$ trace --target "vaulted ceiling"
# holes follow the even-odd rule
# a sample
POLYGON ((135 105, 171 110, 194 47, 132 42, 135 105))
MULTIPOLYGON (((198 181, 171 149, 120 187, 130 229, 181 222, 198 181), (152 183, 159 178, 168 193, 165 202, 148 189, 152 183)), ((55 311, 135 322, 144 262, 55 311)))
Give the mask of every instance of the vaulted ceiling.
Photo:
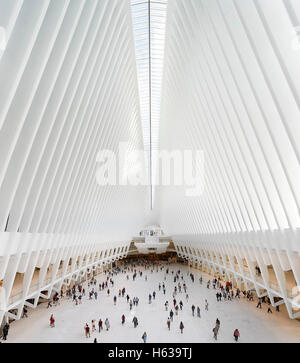
POLYGON ((171 0, 167 1, 83 0, 0 0, 0 230, 4 232, 97 235, 104 239, 129 238, 148 222, 157 222, 171 235, 225 236, 234 233, 263 233, 267 231, 299 231, 300 179, 299 159, 300 151, 300 48, 299 44, 300 4, 297 0, 262 0, 171 0), (145 149, 147 157, 143 162, 151 182, 150 169, 156 170, 155 161, 150 161, 152 150, 204 150, 204 188, 200 196, 190 197, 185 194, 185 187, 151 187, 153 210, 149 215, 149 187, 99 186, 96 181, 98 151, 105 149, 118 153, 119 143, 127 141, 129 150, 145 149))
POLYGON ((102 239, 129 238, 139 225, 144 226, 143 214, 145 207, 145 187, 98 186, 96 178, 97 166, 97 153, 105 148, 117 153, 121 141, 129 142, 128 148, 143 148, 134 42, 130 3, 122 0, 38 0, 0 0, 0 26, 5 29, 7 46, 0 60, 0 229, 7 232, 88 235, 99 235, 102 239))
POLYGON ((299 231, 300 179, 299 157, 300 153, 300 53, 299 40, 300 2, 292 0, 276 0, 271 2, 266 0, 194 0, 186 1, 175 0, 169 1, 163 89, 160 148, 204 150, 204 190, 199 198, 186 197, 183 189, 161 187, 160 220, 162 226, 173 234, 192 234, 221 236, 225 241, 232 234, 271 231, 299 231))

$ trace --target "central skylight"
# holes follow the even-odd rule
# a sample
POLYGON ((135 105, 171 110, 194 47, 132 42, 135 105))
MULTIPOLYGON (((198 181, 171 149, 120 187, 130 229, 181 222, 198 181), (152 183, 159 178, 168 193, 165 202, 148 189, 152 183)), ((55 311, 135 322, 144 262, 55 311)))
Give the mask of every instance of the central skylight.
POLYGON ((150 209, 153 209, 154 193, 154 185, 156 169, 156 162, 153 151, 158 149, 161 94, 161 88, 163 72, 166 22, 167 8, 167 0, 131 0, 136 53, 137 70, 140 98, 141 117, 146 158, 147 177, 149 182, 149 191, 150 209))

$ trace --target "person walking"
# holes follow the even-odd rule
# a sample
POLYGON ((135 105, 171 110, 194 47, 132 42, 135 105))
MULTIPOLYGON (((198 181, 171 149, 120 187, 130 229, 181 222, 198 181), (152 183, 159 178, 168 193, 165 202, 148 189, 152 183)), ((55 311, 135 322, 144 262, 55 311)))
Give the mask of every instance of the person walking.
POLYGON ((268 308, 267 313, 272 313, 271 306, 271 304, 268 304, 268 308))
POLYGON ((103 328, 103 323, 101 319, 100 318, 98 322, 99 334, 103 328))
POLYGON ((170 320, 173 321, 173 316, 174 314, 171 308, 170 313, 170 320))
POLYGON ((259 297, 258 302, 256 308, 260 308, 261 310, 262 306, 262 299, 260 298, 259 297))
POLYGON ((6 323, 3 328, 3 334, 2 339, 6 341, 7 340, 8 332, 10 327, 8 323, 6 323))
POLYGON ((219 332, 219 327, 220 326, 216 325, 213 330, 214 335, 214 339, 217 340, 218 330, 219 332))
POLYGON ((233 333, 235 341, 237 342, 240 336, 240 333, 238 329, 235 329, 234 331, 234 335, 233 333))
POLYGON ((23 310, 23 317, 22 315, 23 319, 25 316, 27 318, 28 317, 27 312, 27 310, 24 305, 23 310))
POLYGON ((125 315, 123 314, 121 318, 122 322, 122 325, 124 325, 125 321, 125 315))
POLYGON ((92 320, 91 324, 92 322, 92 332, 95 332, 96 330, 95 320, 92 320))
POLYGON ((138 320, 136 316, 135 316, 132 321, 134 325, 134 327, 135 329, 138 325, 138 320))
POLYGON ((110 327, 110 324, 108 318, 106 318, 105 322, 106 330, 108 331, 110 327))
POLYGON ((167 322, 168 330, 170 330, 171 322, 169 316, 167 322))
POLYGON ((192 305, 192 315, 194 316, 195 309, 195 305, 192 305))

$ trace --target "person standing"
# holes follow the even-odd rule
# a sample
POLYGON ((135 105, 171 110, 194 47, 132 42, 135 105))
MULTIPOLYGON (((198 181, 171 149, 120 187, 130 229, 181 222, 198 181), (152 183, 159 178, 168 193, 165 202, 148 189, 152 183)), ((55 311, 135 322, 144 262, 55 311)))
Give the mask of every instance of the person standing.
POLYGON ((180 326, 179 327, 182 335, 184 327, 183 322, 180 322, 180 326))
POLYGON ((121 318, 122 320, 122 325, 124 325, 125 321, 125 315, 123 314, 121 318))
POLYGON ((55 327, 55 320, 53 316, 53 313, 50 318, 50 325, 52 328, 55 327))
POLYGON ((90 338, 90 328, 88 324, 86 323, 84 330, 85 328, 85 332, 86 338, 90 338))
POLYGON ((142 336, 142 339, 145 344, 147 340, 147 334, 145 331, 142 336))

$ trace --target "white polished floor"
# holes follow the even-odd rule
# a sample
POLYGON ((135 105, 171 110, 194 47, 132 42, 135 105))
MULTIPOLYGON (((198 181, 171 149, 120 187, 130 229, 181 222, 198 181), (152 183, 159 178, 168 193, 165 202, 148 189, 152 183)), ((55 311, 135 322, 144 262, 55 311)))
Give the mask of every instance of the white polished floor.
MULTIPOLYGON (((83 299, 83 303, 77 306, 70 300, 64 298, 59 306, 47 309, 45 304, 40 304, 36 310, 28 309, 29 317, 12 323, 9 331, 8 342, 92 342, 96 337, 99 343, 106 342, 116 343, 121 342, 142 342, 141 336, 146 330, 148 337, 148 342, 182 343, 187 342, 214 342, 212 330, 215 324, 215 319, 219 318, 221 325, 217 342, 234 342, 233 335, 234 328, 238 328, 241 334, 240 342, 300 342, 300 321, 290 320, 284 312, 277 313, 273 307, 273 314, 267 314, 267 305, 263 303, 263 310, 256 309, 256 302, 249 302, 242 298, 239 300, 216 302, 216 290, 206 288, 206 284, 199 285, 199 272, 194 270, 195 280, 194 284, 187 275, 188 269, 184 268, 184 279, 188 287, 189 300, 187 303, 185 293, 177 294, 176 298, 178 302, 182 300, 184 305, 178 316, 174 315, 174 321, 169 332, 166 323, 169 312, 165 311, 164 304, 167 299, 172 306, 174 285, 172 274, 167 275, 166 282, 164 279, 165 271, 153 272, 147 271, 148 280, 138 275, 136 281, 132 281, 132 273, 128 282, 124 273, 113 277, 115 283, 108 298, 106 290, 98 293, 98 300, 88 300, 88 292, 83 299), (95 319, 97 323, 100 318, 104 321, 108 317, 111 327, 109 331, 94 332, 88 340, 85 336, 84 329, 85 322, 91 325, 91 320, 95 319), (131 298, 138 296, 140 300, 138 307, 131 312, 125 298, 118 298, 116 307, 113 303, 113 296, 118 294, 118 290, 125 287, 131 298), (193 304, 201 308, 201 318, 192 316, 191 308, 193 304), (166 295, 157 289, 159 283, 165 282, 167 290, 166 295), (53 313, 56 321, 55 328, 49 328, 49 318, 53 313), (156 298, 150 305, 148 301, 148 295, 156 290, 156 298), (132 319, 135 314, 140 322, 137 328, 133 327, 132 319), (185 327, 183 335, 180 333, 179 326, 181 320, 185 327), (125 326, 121 326, 121 317, 124 312, 126 320, 125 326), (206 298, 209 303, 209 312, 205 311, 204 304, 206 298)), ((183 267, 178 265, 174 265, 169 268, 174 271, 183 267)), ((97 276, 98 283, 104 281, 105 275, 97 276)), ((208 277, 204 277, 205 282, 208 277)))

